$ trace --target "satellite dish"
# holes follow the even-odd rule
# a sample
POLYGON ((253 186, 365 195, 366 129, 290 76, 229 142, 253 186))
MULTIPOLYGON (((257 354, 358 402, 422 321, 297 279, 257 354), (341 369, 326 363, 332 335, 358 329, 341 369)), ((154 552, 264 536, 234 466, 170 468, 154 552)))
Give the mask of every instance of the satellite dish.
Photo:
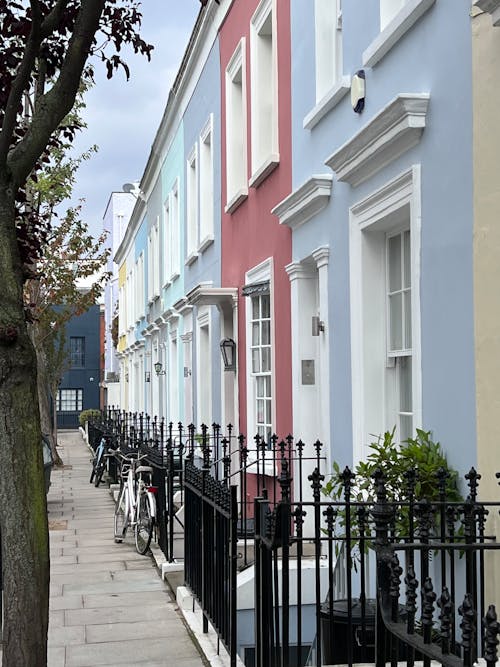
POLYGON ((125 183, 124 185, 123 183, 122 190, 123 192, 130 193, 136 190, 136 184, 132 183, 125 183))

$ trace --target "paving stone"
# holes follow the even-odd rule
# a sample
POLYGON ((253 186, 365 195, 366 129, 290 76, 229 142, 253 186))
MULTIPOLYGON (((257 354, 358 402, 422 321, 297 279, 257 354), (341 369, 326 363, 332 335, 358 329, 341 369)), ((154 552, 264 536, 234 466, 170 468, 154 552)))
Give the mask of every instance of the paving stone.
POLYGON ((87 667, 91 665, 107 665, 124 661, 149 664, 154 660, 158 661, 165 660, 164 664, 168 666, 167 655, 171 662, 172 667, 178 664, 177 660, 181 657, 189 657, 193 647, 181 641, 167 643, 164 638, 148 640, 146 643, 135 640, 110 642, 97 644, 90 644, 66 647, 66 667, 87 667))
MULTIPOLYGON (((65 626, 78 625, 101 625, 109 622, 118 623, 124 623, 136 621, 156 621, 164 616, 167 612, 166 605, 160 603, 140 607, 128 606, 101 607, 95 608, 86 608, 75 610, 69 610, 65 611, 65 626)), ((177 625, 178 618, 173 617, 173 622, 177 625)))
POLYGON ((156 619, 154 623, 147 621, 120 622, 108 623, 101 625, 96 624, 86 626, 86 639, 87 643, 97 643, 109 641, 119 641, 136 639, 139 640, 145 640, 163 637, 168 637, 175 638, 179 629, 177 623, 161 617, 156 619))
POLYGON ((168 604, 173 603, 167 590, 160 590, 141 593, 119 593, 103 595, 102 594, 94 595, 83 595, 83 608, 92 608, 122 606, 133 606, 137 607, 143 605, 154 606, 156 603, 162 606, 168 604))
POLYGON ((66 646, 70 644, 85 644, 85 626, 72 626, 50 627, 49 625, 48 641, 51 647, 60 646, 66 646))
POLYGON ((131 531, 123 543, 115 545, 113 537, 113 521, 114 503, 107 487, 103 485, 96 489, 89 481, 91 456, 79 433, 66 431, 60 434, 60 441, 65 446, 59 450, 66 466, 51 473, 53 482, 48 496, 51 548, 51 584, 48 667, 86 667, 102 665, 118 667, 202 667, 205 663, 176 610, 176 606, 150 557, 136 554, 131 531))

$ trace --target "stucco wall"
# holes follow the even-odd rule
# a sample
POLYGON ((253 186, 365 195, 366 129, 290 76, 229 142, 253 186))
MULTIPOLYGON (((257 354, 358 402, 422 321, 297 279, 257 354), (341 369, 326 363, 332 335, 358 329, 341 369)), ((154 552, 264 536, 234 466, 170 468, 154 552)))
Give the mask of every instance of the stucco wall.
MULTIPOLYGON (((330 172, 324 160, 346 142, 399 93, 430 93, 430 103, 426 126, 420 143, 357 187, 334 181, 330 205, 314 219, 300 228, 293 235, 293 259, 300 259, 322 244, 328 244, 331 251, 329 278, 330 324, 334 333, 331 354, 331 440, 336 459, 348 464, 352 456, 349 271, 349 208, 414 164, 421 164, 422 192, 421 278, 422 426, 431 430, 447 451, 452 465, 464 471, 476 463, 472 247, 472 126, 469 0, 438 0, 373 68, 366 68, 366 105, 362 115, 353 113, 348 95, 310 131, 303 128, 303 119, 314 105, 314 21, 312 3, 292 0, 292 106, 293 188, 297 187, 313 174, 330 172)), ((353 0, 343 6, 344 74, 351 76, 362 67, 362 54, 378 32, 378 2, 374 0, 353 0)))
MULTIPOLYGON (((500 128, 498 124, 498 109, 500 105, 500 29, 492 27, 491 17, 486 13, 472 18, 473 69, 474 139, 474 282, 476 353, 476 386, 478 469, 483 475, 480 485, 482 497, 495 501, 498 497, 498 485, 493 473, 499 469, 498 445, 500 430, 498 417, 500 413, 500 228, 498 221, 500 206, 500 128)), ((496 593, 496 603, 500 602, 500 573, 492 565, 493 559, 487 557, 488 579, 496 593)), ((496 511, 491 528, 498 536, 500 525, 496 511)))

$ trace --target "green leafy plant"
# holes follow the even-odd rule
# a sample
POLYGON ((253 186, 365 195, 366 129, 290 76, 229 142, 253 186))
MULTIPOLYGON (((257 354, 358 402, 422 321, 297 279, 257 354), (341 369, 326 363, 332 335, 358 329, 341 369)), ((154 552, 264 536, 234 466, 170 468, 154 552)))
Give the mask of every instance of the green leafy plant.
POLYGON ((96 409, 88 409, 82 411, 79 416, 79 422, 82 427, 84 427, 87 421, 91 421, 96 419, 100 419, 101 415, 100 410, 96 409))
MULTIPOLYGON (((385 433, 369 446, 370 451, 365 461, 359 462, 353 471, 350 493, 350 502, 365 502, 370 503, 376 501, 376 482, 373 476, 376 470, 381 470, 384 476, 388 502, 403 503, 407 502, 407 474, 411 469, 416 471, 414 498, 416 502, 425 499, 432 503, 440 500, 438 477, 440 471, 445 471, 445 497, 448 502, 459 502, 463 500, 458 488, 458 473, 449 466, 440 444, 431 440, 431 432, 417 428, 415 438, 409 438, 399 445, 395 441, 394 430, 385 433)), ((336 502, 342 502, 344 498, 344 475, 338 462, 333 462, 333 474, 323 488, 323 493, 336 502)), ((404 536, 408 534, 408 506, 401 505, 397 513, 394 527, 396 535, 404 536)), ((351 544, 353 549, 357 548, 359 540, 359 520, 355 504, 350 511, 351 534, 353 538, 351 544)), ((339 508, 337 515, 336 532, 339 536, 344 534, 346 523, 346 508, 339 508)), ((366 549, 370 546, 369 540, 366 540, 366 549)))

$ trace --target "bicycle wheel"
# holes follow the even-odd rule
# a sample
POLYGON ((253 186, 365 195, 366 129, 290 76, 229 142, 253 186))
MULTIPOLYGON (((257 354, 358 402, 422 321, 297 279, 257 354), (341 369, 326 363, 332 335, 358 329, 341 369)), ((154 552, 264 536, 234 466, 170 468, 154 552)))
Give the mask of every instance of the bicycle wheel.
POLYGON ((126 534, 128 522, 127 517, 127 510, 125 497, 126 491, 126 486, 123 484, 118 498, 116 502, 114 516, 114 536, 115 542, 120 543, 124 538, 126 534))
POLYGON ((95 471, 95 475, 94 484, 96 488, 97 488, 102 480, 103 475, 105 467, 105 465, 101 462, 97 467, 95 471))
POLYGON ((149 500, 146 492, 140 495, 137 511, 137 519, 135 525, 135 539, 136 549, 139 554, 144 555, 148 551, 152 537, 153 529, 153 519, 151 515, 151 510, 149 500))

